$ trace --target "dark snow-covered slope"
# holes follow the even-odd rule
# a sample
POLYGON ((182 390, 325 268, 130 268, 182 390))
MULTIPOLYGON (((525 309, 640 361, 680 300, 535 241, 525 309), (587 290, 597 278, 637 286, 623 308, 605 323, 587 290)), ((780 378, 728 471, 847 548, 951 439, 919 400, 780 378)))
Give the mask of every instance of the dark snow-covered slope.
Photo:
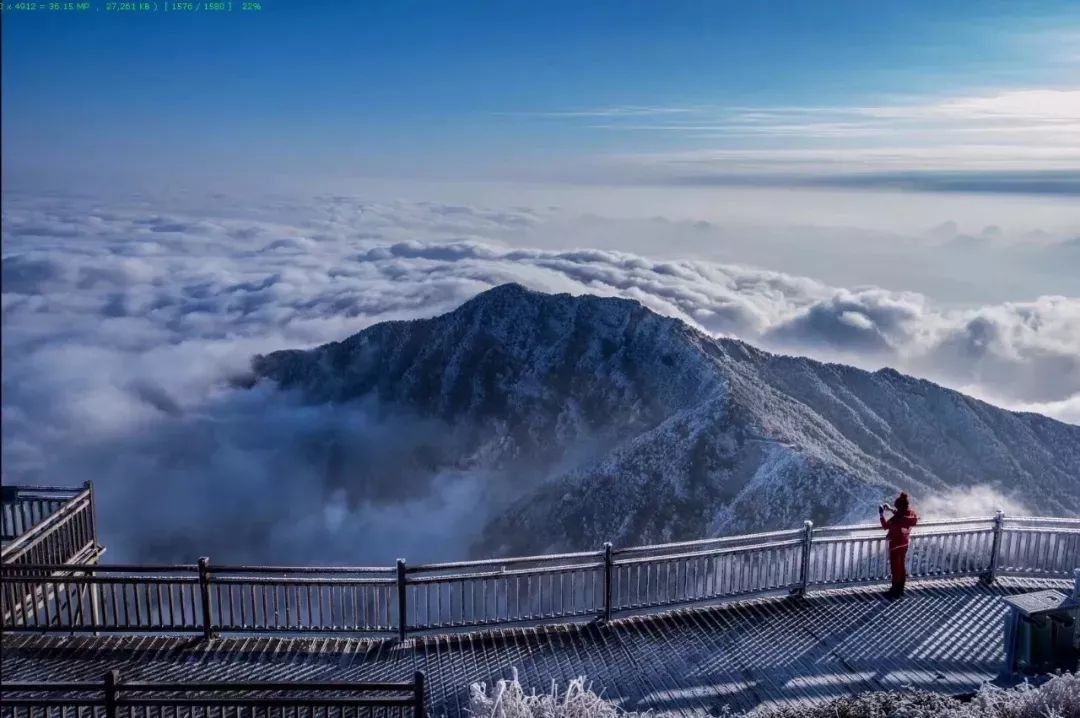
POLYGON ((345 340, 308 351, 281 351, 254 359, 254 372, 315 402, 363 401, 385 413, 441 422, 455 438, 419 463, 429 470, 482 471, 491 484, 486 514, 494 516, 477 536, 478 554, 578 548, 609 540, 627 544, 797 525, 803 518, 832 522, 865 517, 870 508, 899 487, 920 496, 982 484, 1019 497, 1032 509, 1068 515, 1080 512, 1080 428, 1039 416, 1006 411, 927 382, 886 370, 871 372, 799 358, 772 355, 735 340, 711 338, 674 319, 660 316, 629 300, 544 294, 507 284, 481 294, 449 314, 426 320, 380 323, 345 340))

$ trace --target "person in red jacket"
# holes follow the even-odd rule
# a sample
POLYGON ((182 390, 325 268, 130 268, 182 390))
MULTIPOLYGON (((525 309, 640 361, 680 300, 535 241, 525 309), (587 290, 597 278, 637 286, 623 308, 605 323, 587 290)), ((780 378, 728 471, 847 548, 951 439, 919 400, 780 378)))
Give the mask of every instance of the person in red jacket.
POLYGON ((910 531, 917 523, 918 517, 910 508, 908 494, 901 492, 895 501, 893 507, 884 504, 879 507, 879 518, 881 527, 887 531, 887 535, 892 585, 886 595, 892 598, 898 598, 903 595, 906 579, 906 557, 908 552, 910 531), (893 515, 887 520, 884 515, 886 510, 892 511, 893 515))

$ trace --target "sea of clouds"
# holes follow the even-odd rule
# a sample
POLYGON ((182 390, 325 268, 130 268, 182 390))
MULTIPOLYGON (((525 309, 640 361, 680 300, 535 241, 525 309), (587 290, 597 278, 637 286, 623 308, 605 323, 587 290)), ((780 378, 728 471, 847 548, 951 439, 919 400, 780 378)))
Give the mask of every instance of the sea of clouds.
MULTIPOLYGON (((1046 295, 1015 302, 946 305, 920 293, 870 286, 833 286, 805 276, 703 259, 665 257, 665 241, 710 228, 687 221, 614 221, 548 207, 484 207, 421 201, 372 201, 346 196, 238 198, 226 195, 105 201, 86 196, 40 196, 5 193, 3 212, 3 469, 5 482, 70 485, 92 478, 98 486, 105 538, 116 558, 187 560, 206 553, 227 559, 353 563, 388 560, 402 554, 426 560, 462 556, 484 505, 482 476, 433 475, 421 498, 411 498, 376 480, 365 492, 345 492, 336 477, 379 456, 388 463, 411 445, 400 437, 440 432, 437 426, 387 424, 362 407, 310 407, 265 385, 244 391, 230 384, 255 354, 339 340, 378 321, 429 316, 446 311, 488 287, 512 281, 546 291, 630 297, 712 334, 734 336, 771 350, 874 368, 891 366, 1006 406, 1080 423, 1080 297, 1046 295), (655 238, 649 253, 565 247, 599 225, 655 238), (333 456, 329 448, 352 444, 352 456, 333 456)), ((1075 238, 1044 240, 1046 257, 1079 258, 1075 238)), ((957 233, 948 227, 947 244, 956 245, 957 233)))

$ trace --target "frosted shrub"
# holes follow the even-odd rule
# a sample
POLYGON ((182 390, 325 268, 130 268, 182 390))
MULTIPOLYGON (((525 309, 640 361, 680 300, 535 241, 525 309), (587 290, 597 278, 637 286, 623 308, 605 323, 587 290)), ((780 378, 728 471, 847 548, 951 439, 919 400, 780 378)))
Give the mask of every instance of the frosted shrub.
POLYGON ((614 702, 606 700, 592 690, 584 677, 579 677, 570 681, 565 691, 560 694, 558 686, 553 683, 548 693, 525 692, 518 680, 516 670, 511 680, 499 680, 489 694, 485 683, 473 683, 470 688, 470 713, 478 718, 610 718, 644 716, 649 714, 638 714, 622 711, 614 702))
POLYGON ((1004 689, 985 684, 970 701, 965 702, 946 696, 924 691, 895 691, 867 693, 856 696, 836 699, 807 708, 762 709, 749 714, 755 718, 1080 718, 1080 674, 1065 674, 1054 677, 1037 687, 1026 683, 1012 689, 1004 689))
POLYGON ((1080 674, 1064 674, 1054 677, 1037 687, 1025 684, 1011 690, 1004 690, 988 685, 983 687, 972 701, 965 706, 971 711, 964 716, 989 716, 995 718, 1080 718, 1080 674))
MULTIPOLYGON (((811 706, 756 709, 747 715, 751 718, 1080 718, 1080 674, 1062 674, 1036 687, 1025 683, 1013 689, 1003 689, 985 684, 970 701, 964 702, 954 698, 926 691, 893 691, 866 693, 856 696, 840 698, 811 706)), ((614 703, 593 692, 583 676, 570 682, 562 694, 555 684, 548 693, 524 692, 515 672, 513 679, 497 681, 490 694, 485 683, 473 684, 470 689, 470 713, 477 718, 664 718, 663 713, 632 713, 623 711, 614 703)), ((711 713, 736 718, 727 706, 717 706, 711 713)))
POLYGON ((867 693, 856 696, 836 699, 807 708, 764 709, 752 712, 754 718, 1080 718, 1080 674, 1065 674, 1054 677, 1037 687, 1026 683, 1012 689, 1004 689, 985 684, 970 701, 965 702, 943 695, 922 691, 895 691, 867 693))
POLYGON ((966 718, 967 713, 954 713, 965 705, 956 699, 943 695, 925 691, 867 692, 856 696, 839 698, 810 706, 795 708, 791 707, 759 709, 750 713, 751 718, 945 718, 966 718))

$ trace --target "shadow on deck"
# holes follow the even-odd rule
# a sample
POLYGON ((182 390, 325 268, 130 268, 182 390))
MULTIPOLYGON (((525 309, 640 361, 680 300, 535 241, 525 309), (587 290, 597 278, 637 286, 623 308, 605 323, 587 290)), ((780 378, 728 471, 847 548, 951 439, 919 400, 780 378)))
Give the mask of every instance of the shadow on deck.
POLYGON ((685 713, 716 712, 725 704, 742 711, 761 704, 802 704, 872 690, 912 687, 947 693, 967 693, 997 675, 1003 659, 1002 622, 1006 609, 1001 596, 1050 587, 1070 588, 1066 581, 1005 578, 988 587, 973 579, 926 580, 909 584, 908 597, 888 602, 878 586, 818 591, 804 598, 765 598, 717 607, 680 610, 660 615, 615 620, 611 623, 511 629, 411 639, 403 643, 386 640, 239 637, 209 641, 185 637, 4 636, 2 666, 4 680, 96 680, 107 668, 119 668, 130 680, 277 680, 362 681, 408 680, 416 669, 426 671, 433 715, 464 715, 470 683, 510 677, 515 669, 524 686, 545 692, 581 674, 627 709, 685 713))

